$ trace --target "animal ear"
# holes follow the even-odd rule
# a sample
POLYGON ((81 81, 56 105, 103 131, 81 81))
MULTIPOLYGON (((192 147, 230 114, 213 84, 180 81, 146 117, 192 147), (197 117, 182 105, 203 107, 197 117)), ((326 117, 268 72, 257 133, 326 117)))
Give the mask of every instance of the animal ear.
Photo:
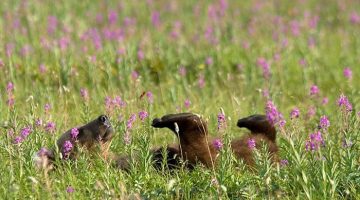
POLYGON ((100 115, 98 119, 100 122, 105 123, 107 120, 108 119, 106 115, 100 115))

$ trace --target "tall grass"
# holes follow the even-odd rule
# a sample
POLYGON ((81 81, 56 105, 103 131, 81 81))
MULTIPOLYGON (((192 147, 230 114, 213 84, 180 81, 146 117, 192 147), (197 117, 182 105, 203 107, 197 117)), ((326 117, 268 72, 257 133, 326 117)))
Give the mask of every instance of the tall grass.
POLYGON ((91 1, 5 0, 0 3, 0 70, 2 74, 0 81, 0 111, 1 131, 0 138, 1 172, 0 196, 5 199, 89 199, 137 199, 237 199, 241 198, 262 199, 282 198, 287 199, 360 199, 359 112, 360 4, 354 0, 340 1, 236 1, 91 1), (214 170, 198 166, 192 172, 182 168, 175 172, 157 171, 151 167, 149 148, 179 142, 170 131, 153 129, 150 125, 153 118, 176 112, 193 112, 202 114, 208 121, 211 136, 222 136, 224 143, 218 165, 214 170), (42 147, 54 147, 57 137, 72 127, 85 123, 103 113, 108 114, 117 133, 110 146, 111 151, 120 154, 140 154, 129 174, 119 170, 100 156, 84 154, 75 161, 58 161, 58 169, 49 172, 36 169, 31 158, 42 147), (237 119, 256 113, 265 113, 266 102, 270 100, 274 103, 286 121, 285 127, 278 128, 278 142, 280 149, 280 159, 285 160, 282 165, 271 164, 263 149, 256 150, 257 171, 249 171, 241 161, 234 159, 228 145, 230 140, 247 132, 236 127, 237 119), (330 121, 330 128, 320 130, 325 143, 315 150, 305 150, 310 134, 318 131, 320 117, 326 115, 330 121), (217 130, 217 115, 220 108, 224 110, 227 127, 222 131, 217 130), (128 145, 124 140, 128 120, 132 114, 138 116, 128 132, 131 141, 128 145), (341 94, 346 95, 353 110, 348 111, 337 102, 341 94), (295 107, 299 108, 300 118, 290 118, 290 113, 295 107), (139 120, 139 111, 145 111, 150 115, 143 121, 139 120), (31 132, 26 138, 20 134, 25 127, 31 127, 31 132), (320 89, 317 94, 310 95, 310 89, 314 84, 320 89), (352 77, 343 72, 347 66, 352 72, 352 77), (55 122, 55 130, 49 130, 49 122, 55 122), (80 92, 88 91, 88 97, 80 92), (115 100, 120 96, 122 104, 115 100))

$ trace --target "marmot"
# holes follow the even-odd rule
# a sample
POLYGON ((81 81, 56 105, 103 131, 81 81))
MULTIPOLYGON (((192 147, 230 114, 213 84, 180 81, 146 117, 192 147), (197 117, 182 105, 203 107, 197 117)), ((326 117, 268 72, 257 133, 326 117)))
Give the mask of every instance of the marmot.
MULTIPOLYGON (((114 135, 114 131, 109 119, 106 115, 101 115, 95 119, 87 124, 82 126, 71 129, 63 133, 57 141, 57 147, 62 155, 62 158, 75 159, 77 156, 78 148, 81 147, 90 150, 94 149, 98 144, 102 145, 106 143, 112 139, 114 135)), ((38 167, 50 167, 55 159, 55 151, 42 148, 37 154, 35 158, 36 163, 38 167)))
MULTIPOLYGON (((198 161, 208 167, 213 167, 216 162, 218 151, 213 144, 213 140, 208 139, 208 131, 206 122, 198 115, 191 113, 180 113, 178 114, 172 114, 166 115, 161 118, 155 118, 153 121, 152 126, 158 128, 168 128, 174 132, 179 137, 180 143, 180 157, 191 165, 195 165, 198 161)), ((231 147, 234 154, 238 159, 242 159, 247 165, 254 166, 254 159, 251 150, 248 145, 248 139, 254 139, 256 148, 261 146, 262 141, 266 143, 268 146, 269 153, 274 157, 278 150, 275 141, 276 133, 275 129, 268 121, 264 115, 253 115, 239 120, 237 124, 240 127, 244 127, 250 130, 251 134, 242 137, 238 139, 234 139, 231 143, 231 147)))

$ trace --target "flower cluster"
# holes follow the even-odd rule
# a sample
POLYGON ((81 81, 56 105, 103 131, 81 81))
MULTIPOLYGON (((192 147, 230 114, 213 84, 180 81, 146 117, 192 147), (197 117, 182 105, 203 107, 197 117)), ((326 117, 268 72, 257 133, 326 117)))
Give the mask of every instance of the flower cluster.
POLYGON ((326 129, 330 126, 330 122, 328 118, 324 115, 324 117, 323 115, 320 119, 319 127, 322 129, 326 129))
POLYGON ((122 108, 126 106, 125 100, 124 102, 120 96, 115 96, 112 100, 111 97, 107 96, 106 98, 105 96, 105 106, 107 111, 111 111, 116 108, 122 108))
POLYGON ((256 144, 255 139, 251 138, 250 137, 247 141, 248 148, 250 149, 254 149, 256 146, 256 144))
POLYGON ((293 119, 298 118, 300 114, 300 112, 298 108, 294 108, 291 112, 290 114, 290 118, 293 119))
POLYGON ((263 73, 263 77, 266 79, 269 79, 270 77, 270 65, 268 61, 265 58, 261 57, 257 59, 257 65, 262 68, 263 73))
POLYGON ((269 100, 266 104, 266 115, 269 122, 274 125, 279 125, 279 127, 283 127, 284 126, 286 122, 283 117, 283 116, 277 109, 273 102, 269 100))
POLYGON ((348 99, 344 94, 341 94, 337 102, 339 107, 343 109, 348 112, 351 112, 353 108, 352 105, 348 99))
POLYGON ((72 128, 70 134, 72 139, 75 140, 77 139, 79 132, 78 128, 72 128))
POLYGON ((350 79, 352 78, 352 72, 351 68, 347 67, 345 68, 344 69, 343 74, 345 78, 350 79))
POLYGON ((8 98, 7 101, 7 105, 11 108, 13 107, 15 102, 15 98, 13 93, 14 89, 14 84, 12 82, 8 82, 7 87, 6 89, 8 98))
POLYGON ((139 115, 140 120, 143 121, 148 117, 148 113, 145 111, 140 111, 138 115, 139 115))
POLYGON ((217 127, 219 131, 220 130, 226 128, 226 123, 225 114, 222 112, 220 112, 217 117, 218 125, 217 127))
POLYGON ((29 126, 25 127, 20 130, 20 135, 16 137, 15 138, 13 143, 16 144, 22 143, 29 135, 32 131, 31 127, 29 126))
POLYGON ((306 142, 305 145, 305 149, 308 151, 316 151, 321 147, 325 146, 325 143, 322 137, 322 133, 319 131, 316 132, 311 134, 310 134, 309 138, 306 142))
POLYGON ((80 90, 80 94, 82 98, 85 102, 89 101, 89 97, 88 90, 84 88, 81 88, 80 90))
POLYGON ((153 97, 153 93, 151 91, 147 91, 146 94, 147 98, 149 102, 149 103, 153 103, 154 99, 153 97))
POLYGON ((45 126, 45 131, 49 132, 50 133, 54 133, 56 129, 56 127, 55 123, 50 121, 51 122, 48 122, 45 126))
POLYGON ((135 123, 136 118, 136 114, 132 114, 128 120, 126 125, 126 129, 124 137, 124 141, 126 145, 127 143, 127 145, 131 143, 131 137, 130 132, 132 128, 134 121, 135 123))
POLYGON ((191 103, 192 102, 188 99, 187 98, 184 102, 185 109, 186 107, 188 109, 190 107, 191 103))
POLYGON ((220 140, 222 139, 215 139, 213 142, 213 146, 218 150, 222 149, 223 145, 222 141, 220 140))
POLYGON ((318 95, 319 91, 319 89, 317 85, 312 85, 310 89, 310 94, 311 96, 315 96, 318 95))
POLYGON ((62 152, 63 158, 67 159, 68 158, 70 154, 72 149, 73 149, 73 145, 70 140, 66 140, 63 145, 62 148, 62 152))

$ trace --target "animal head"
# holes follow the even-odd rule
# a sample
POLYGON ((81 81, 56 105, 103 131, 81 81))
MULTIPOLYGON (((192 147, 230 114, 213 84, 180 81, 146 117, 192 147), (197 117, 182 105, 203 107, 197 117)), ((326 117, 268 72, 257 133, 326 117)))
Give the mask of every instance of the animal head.
POLYGON ((276 132, 275 128, 269 121, 265 115, 262 115, 256 114, 238 120, 237 125, 238 127, 242 128, 246 128, 251 131, 252 134, 262 134, 269 138, 270 140, 275 141, 276 137, 276 132))
POLYGON ((180 113, 176 114, 169 114, 164 116, 160 118, 155 118, 152 123, 152 126, 156 128, 168 128, 174 132, 175 134, 180 136, 180 137, 185 134, 196 134, 200 136, 204 136, 207 135, 207 126, 205 122, 199 115, 191 113, 180 113))
POLYGON ((109 118, 105 115, 100 115, 99 117, 87 124, 81 127, 79 131, 81 133, 80 134, 85 131, 91 131, 94 138, 98 139, 104 142, 106 142, 112 139, 114 135, 114 130, 110 122, 109 118))

